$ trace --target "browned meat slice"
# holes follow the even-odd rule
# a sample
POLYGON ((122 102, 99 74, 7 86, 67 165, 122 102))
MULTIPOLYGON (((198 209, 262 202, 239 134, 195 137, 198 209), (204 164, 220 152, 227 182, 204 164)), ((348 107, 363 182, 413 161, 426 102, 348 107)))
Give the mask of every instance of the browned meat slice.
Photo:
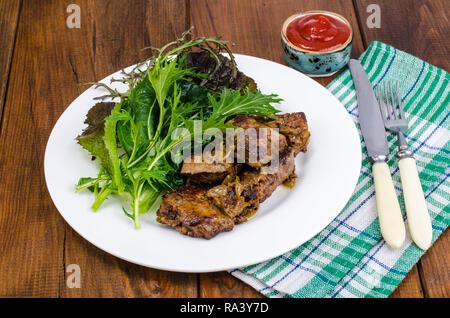
POLYGON ((207 196, 211 199, 213 203, 228 215, 235 219, 235 223, 240 223, 244 222, 257 211, 260 203, 267 199, 280 184, 289 179, 294 172, 295 168, 294 161, 294 149, 290 149, 280 156, 279 166, 276 172, 272 174, 263 174, 259 171, 254 169, 242 172, 235 180, 212 188, 207 192, 207 196))
POLYGON ((278 138, 280 146, 279 167, 274 173, 265 173, 268 166, 260 162, 244 171, 239 172, 230 164, 214 162, 210 164, 202 163, 183 164, 183 174, 188 175, 199 182, 216 182, 224 178, 222 184, 217 186, 205 185, 186 185, 163 196, 162 204, 157 214, 157 221, 170 226, 183 234, 196 237, 210 238, 224 231, 230 231, 235 224, 246 222, 258 209, 260 203, 267 199, 280 184, 295 181, 295 172, 294 157, 300 152, 305 152, 310 136, 305 116, 303 113, 277 115, 275 120, 261 117, 238 115, 229 122, 235 126, 245 129, 252 128, 277 128, 279 133, 272 129, 265 145, 269 150, 273 138, 278 138))
POLYGON ((190 163, 184 162, 180 173, 189 177, 189 182, 197 184, 202 183, 215 183, 223 181, 227 175, 231 174, 235 174, 235 165, 231 163, 210 163, 200 162, 202 163, 188 162, 190 163))
POLYGON ((216 186, 212 188, 207 191, 207 195, 213 203, 221 209, 225 213, 229 216, 234 219, 242 214, 252 214, 257 211, 254 210, 254 206, 248 204, 245 200, 244 196, 242 196, 243 188, 239 177, 234 178, 236 179, 230 178, 229 182, 224 182, 224 184, 216 186))
POLYGON ((264 123, 264 119, 262 117, 242 115, 237 115, 226 123, 244 129, 244 134, 245 132, 243 143, 239 143, 239 137, 237 137, 236 147, 235 151, 238 162, 244 162, 254 168, 259 168, 271 161, 273 156, 277 156, 285 151, 288 145, 286 137, 264 123), (278 142, 278 145, 273 145, 279 149, 272 154, 272 142, 278 142), (253 133, 250 133, 250 128, 256 128, 253 133))
POLYGON ((157 221, 174 228, 181 233, 189 236, 198 237, 209 239, 221 232, 232 230, 234 223, 232 219, 223 213, 207 199, 206 194, 208 188, 203 186, 190 185, 186 185, 164 195, 162 201, 161 207, 157 212, 157 221))
POLYGON ((206 183, 219 183, 223 181, 228 175, 234 176, 241 170, 242 166, 241 164, 228 163, 224 156, 220 162, 216 162, 215 160, 203 160, 201 154, 198 159, 199 160, 195 160, 196 156, 192 156, 189 161, 184 161, 182 166, 181 173, 189 178, 189 183, 199 184, 206 183))
POLYGON ((308 143, 309 141, 310 133, 308 130, 308 126, 306 118, 304 112, 297 112, 278 115, 276 114, 277 120, 266 123, 271 127, 278 128, 280 133, 286 136, 288 140, 289 144, 294 150, 296 155, 300 152, 306 152, 308 143))

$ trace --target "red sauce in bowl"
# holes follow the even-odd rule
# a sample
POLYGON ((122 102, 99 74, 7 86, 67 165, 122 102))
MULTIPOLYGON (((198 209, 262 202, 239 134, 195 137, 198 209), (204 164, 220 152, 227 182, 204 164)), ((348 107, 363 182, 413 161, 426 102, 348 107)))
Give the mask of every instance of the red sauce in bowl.
POLYGON ((345 44, 351 35, 351 29, 349 25, 342 20, 336 17, 330 15, 318 13, 313 13, 300 16, 289 23, 286 29, 286 37, 293 45, 301 49, 317 52, 325 52, 334 50, 345 44))

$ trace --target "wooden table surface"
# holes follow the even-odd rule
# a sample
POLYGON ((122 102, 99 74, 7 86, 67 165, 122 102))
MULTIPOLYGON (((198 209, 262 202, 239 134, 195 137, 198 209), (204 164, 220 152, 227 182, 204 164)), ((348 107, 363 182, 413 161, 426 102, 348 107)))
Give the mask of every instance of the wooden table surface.
MULTIPOLYGON (((280 47, 280 27, 285 18, 297 12, 315 9, 330 10, 344 15, 354 27, 353 56, 358 57, 373 40, 379 40, 406 51, 448 71, 449 66, 449 8, 447 0, 254 0, 158 0, 150 1, 138 0, 118 1, 96 0, 0 0, 0 128, 0 254, 0 296, 80 297, 263 297, 258 292, 225 272, 205 274, 183 274, 150 269, 123 261, 100 250, 83 239, 68 226, 58 213, 47 192, 43 171, 44 149, 52 127, 65 108, 88 87, 84 83, 98 80, 124 67, 145 59, 148 53, 139 49, 150 46, 158 47, 180 35, 184 31, 194 24, 196 35, 219 36, 236 43, 233 52, 253 55, 285 64, 280 47), (68 264, 78 264, 81 269, 81 288, 66 288, 66 268, 68 264), (78 4, 81 10, 81 28, 66 28, 67 6, 72 3, 78 4), (374 3, 381 7, 381 28, 368 29, 367 24, 367 6, 374 3)), ((450 236, 447 230, 422 258, 393 293, 391 297, 450 297, 449 253, 450 236)), ((333 79, 327 78, 318 81, 325 85, 333 79)))

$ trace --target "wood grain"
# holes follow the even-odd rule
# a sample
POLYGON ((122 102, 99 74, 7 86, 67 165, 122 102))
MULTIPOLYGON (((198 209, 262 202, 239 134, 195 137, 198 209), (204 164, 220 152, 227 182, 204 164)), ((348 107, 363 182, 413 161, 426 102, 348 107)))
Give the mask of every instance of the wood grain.
POLYGON ((423 285, 425 297, 434 298, 438 297, 441 298, 450 298, 450 254, 448 250, 450 245, 450 233, 448 230, 442 234, 434 244, 424 255, 421 259, 419 267, 423 285))
POLYGON ((233 52, 256 56, 285 64, 281 48, 281 27, 285 19, 295 13, 313 9, 334 11, 343 15, 350 21, 354 29, 353 56, 359 56, 363 50, 362 40, 359 31, 352 0, 337 0, 333 1, 321 0, 276 0, 270 1, 258 0, 250 1, 228 0, 191 0, 190 6, 191 16, 191 23, 195 28, 195 34, 205 36, 219 36, 234 43, 233 52))
MULTIPOLYGON (((82 15, 80 29, 70 29, 66 27, 68 1, 0 1, 0 65, 3 71, 0 77, 0 172, 3 180, 0 192, 0 296, 71 297, 263 297, 257 291, 225 272, 198 275, 167 272, 149 269, 120 260, 96 248, 73 231, 59 216, 46 190, 43 172, 43 155, 47 139, 56 120, 73 99, 89 87, 83 83, 98 80, 115 71, 144 59, 148 56, 148 52, 139 49, 149 46, 159 46, 174 39, 191 25, 195 25, 197 35, 221 36, 236 43, 233 52, 258 56, 285 64, 280 47, 280 27, 285 18, 296 12, 314 9, 330 10, 344 14, 351 22, 354 29, 353 56, 358 57, 372 40, 378 40, 397 47, 445 69, 449 69, 449 43, 447 39, 449 8, 446 0, 400 0, 396 1, 368 0, 256 0, 252 1, 232 0, 136 0, 124 2, 101 0, 77 0, 82 15), (367 18, 366 7, 372 3, 380 4, 382 12, 382 29, 368 29, 365 23, 367 18), (81 289, 66 288, 66 267, 70 264, 81 265, 81 289)), ((449 245, 449 234, 447 230, 405 278, 390 297, 450 297, 449 245)), ((324 85, 328 84, 333 77, 317 80, 324 85)))
MULTIPOLYGON (((450 25, 448 20, 450 9, 446 0, 402 0, 394 1, 380 0, 376 1, 368 0, 354 0, 360 24, 361 33, 366 47, 374 40, 381 41, 407 52, 446 70, 450 68, 449 54, 450 44, 446 37, 447 31, 450 25), (366 22, 369 15, 366 11, 368 4, 379 4, 381 12, 381 28, 368 28, 366 22)), ((428 251, 391 296, 396 297, 415 297, 421 294, 425 297, 440 297, 438 295, 449 295, 450 291, 448 259, 442 258, 442 255, 448 255, 448 244, 438 242, 428 251), (422 286, 423 290, 419 292, 418 286, 422 286)), ((448 232, 442 235, 448 237, 448 232)))
MULTIPOLYGON (((140 50, 149 46, 158 47, 178 37, 186 28, 184 1, 153 2, 143 1, 124 2, 102 1, 90 1, 87 5, 86 15, 87 27, 87 34, 82 38, 91 41, 88 52, 93 64, 86 66, 86 57, 81 54, 72 58, 73 67, 76 74, 88 74, 93 71, 95 76, 89 80, 99 80, 112 72, 148 58, 149 52, 140 50), (127 28, 123 27, 123 21, 127 21, 127 28)), ((62 296, 67 297, 79 296, 90 297, 197 297, 197 280, 195 274, 179 274, 149 269, 120 260, 96 248, 76 234, 66 225, 67 233, 65 248, 65 264, 77 263, 83 270, 83 287, 79 289, 68 289, 61 285, 62 296)), ((77 47, 78 42, 74 41, 68 45, 72 48, 77 47)))
POLYGON ((265 296, 258 292, 250 286, 244 283, 240 280, 231 275, 227 272, 216 272, 218 273, 200 274, 199 277, 199 297, 206 298, 216 297, 225 298, 264 298, 265 296))
MULTIPOLYGON (((285 19, 295 13, 313 9, 334 11, 343 15, 353 24, 354 34, 352 56, 359 56, 364 50, 352 1, 342 0, 337 1, 313 0, 304 1, 290 0, 265 1, 261 0, 250 1, 230 0, 216 0, 210 1, 190 0, 191 23, 195 28, 195 34, 201 36, 219 36, 234 43, 233 52, 251 55, 275 61, 286 65, 281 51, 281 27, 285 19)), ((200 297, 260 297, 259 293, 244 283, 225 272, 209 274, 200 274, 200 297)), ((318 79, 319 83, 326 85, 336 77, 318 79)))
POLYGON ((423 298, 424 296, 423 290, 421 284, 418 268, 418 265, 415 265, 401 283, 394 291, 390 296, 390 298, 423 298))
POLYGON ((0 135, 0 173, 3 182, 0 188, 0 296, 28 296, 55 297, 59 296, 59 286, 63 276, 64 223, 58 215, 47 193, 42 172, 43 152, 50 130, 62 109, 77 93, 70 90, 70 81, 66 76, 71 69, 61 62, 55 39, 49 30, 55 29, 57 20, 45 18, 46 2, 26 1, 22 4, 4 112, 4 120, 0 135))
POLYGON ((375 40, 381 41, 414 55, 436 66, 448 71, 450 70, 450 42, 447 38, 449 27, 450 8, 448 0, 398 0, 394 1, 388 0, 354 0, 361 23, 361 30, 366 45, 375 40), (368 4, 379 4, 381 11, 381 27, 369 29, 366 23, 367 17, 370 15, 366 12, 368 4))
POLYGON ((77 289, 75 288, 71 289, 61 286, 61 297, 184 297, 197 297, 197 279, 195 274, 176 273, 151 269, 147 268, 124 261, 98 249, 77 234, 66 225, 67 230, 66 241, 65 261, 66 265, 71 264, 78 264, 81 269, 81 288, 77 289))
POLYGON ((2 113, 5 99, 5 95, 7 86, 13 49, 14 48, 15 38, 18 21, 21 0, 12 1, 2 0, 0 3, 0 32, 1 36, 0 41, 0 68, 2 71, 0 74, 0 124, 1 126, 2 113))
POLYGON ((197 275, 177 274, 145 268, 118 259, 101 251, 74 233, 58 214, 47 192, 43 175, 43 156, 46 142, 51 129, 59 116, 75 97, 88 87, 82 83, 99 79, 112 72, 144 59, 148 53, 140 50, 146 46, 157 46, 173 39, 184 31, 186 26, 185 1, 137 1, 129 2, 77 0, 82 12, 81 29, 67 29, 66 24, 66 3, 62 1, 26 1, 22 7, 4 115, 5 122, 1 129, 0 145, 3 150, 0 155, 0 170, 5 186, 0 188, 0 257, 0 296, 92 297, 96 296, 121 297, 192 297, 197 295, 197 275), (66 287, 66 267, 70 264, 79 264, 82 280, 80 289, 70 289, 66 287))

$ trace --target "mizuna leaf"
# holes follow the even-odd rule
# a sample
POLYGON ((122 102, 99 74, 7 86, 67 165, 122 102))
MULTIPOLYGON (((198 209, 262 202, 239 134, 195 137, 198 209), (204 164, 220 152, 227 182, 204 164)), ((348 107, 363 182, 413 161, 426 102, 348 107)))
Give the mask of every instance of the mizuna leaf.
MULTIPOLYGON (((117 148, 117 142, 116 133, 117 121, 113 120, 107 120, 105 124, 104 131, 103 141, 105 145, 112 167, 112 174, 110 174, 114 185, 116 186, 119 194, 123 193, 124 187, 122 177, 122 173, 120 167, 120 163, 117 148)), ((120 111, 123 102, 116 104, 112 110, 111 113, 112 116, 117 115, 120 111)))

